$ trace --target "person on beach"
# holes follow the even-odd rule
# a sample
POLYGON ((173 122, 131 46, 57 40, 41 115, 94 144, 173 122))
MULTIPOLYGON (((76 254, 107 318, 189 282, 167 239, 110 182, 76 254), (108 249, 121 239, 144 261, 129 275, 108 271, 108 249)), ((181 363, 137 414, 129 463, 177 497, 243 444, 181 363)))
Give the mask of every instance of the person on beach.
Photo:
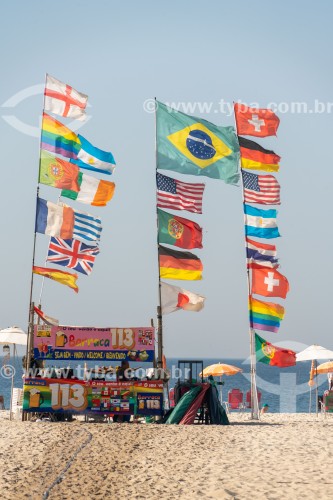
POLYGON ((266 402, 266 404, 264 404, 262 408, 260 413, 263 414, 267 413, 269 410, 269 406, 266 402))

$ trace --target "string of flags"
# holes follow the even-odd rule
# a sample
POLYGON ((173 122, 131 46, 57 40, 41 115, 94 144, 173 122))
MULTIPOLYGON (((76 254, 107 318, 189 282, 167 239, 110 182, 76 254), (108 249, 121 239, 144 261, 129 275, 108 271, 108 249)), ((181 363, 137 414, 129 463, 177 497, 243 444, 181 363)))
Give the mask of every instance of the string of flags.
POLYGON ((280 205, 280 185, 274 175, 259 175, 247 171, 247 169, 256 171, 278 172, 281 158, 273 151, 265 149, 260 145, 241 136, 244 135, 259 137, 276 136, 280 120, 271 110, 250 108, 237 102, 234 106, 235 118, 240 149, 242 175, 246 257, 248 271, 250 276, 249 315, 250 328, 254 331, 254 337, 256 356, 257 361, 276 366, 285 367, 296 364, 296 352, 275 346, 258 335, 254 330, 259 330, 277 333, 285 313, 284 307, 279 304, 259 300, 252 296, 257 295, 268 297, 277 297, 285 299, 289 291, 289 281, 277 270, 279 263, 277 256, 276 246, 248 238, 271 239, 280 237, 277 221, 277 209, 266 210, 252 206, 253 204, 266 205, 280 205))
MULTIPOLYGON (((52 115, 79 120, 85 120, 88 96, 51 76, 46 74, 44 97, 44 105, 41 128, 39 175, 39 184, 55 188, 61 190, 60 196, 87 205, 103 207, 112 199, 115 189, 115 183, 94 176, 94 174, 110 175, 114 172, 116 163, 112 154, 93 145, 81 135, 71 130, 52 115), (89 170, 90 174, 84 173, 89 170)), ((89 276, 93 269, 96 257, 100 252, 99 247, 103 223, 99 217, 77 210, 62 202, 55 203, 41 198, 38 193, 36 207, 35 233, 47 234, 50 238, 46 262, 71 269, 83 275, 89 276)), ((52 279, 78 292, 77 279, 79 275, 54 268, 34 266, 33 273, 52 279)), ((57 321, 36 307, 34 312, 46 323, 56 325, 57 321)))
MULTIPOLYGON (((276 333, 284 316, 284 307, 279 304, 257 300, 253 295, 286 298, 289 288, 288 279, 278 271, 279 261, 275 245, 265 243, 259 240, 274 239, 280 237, 277 221, 277 212, 275 208, 264 209, 253 205, 280 205, 280 184, 273 174, 279 171, 281 158, 278 154, 242 136, 267 137, 276 135, 280 121, 273 111, 266 109, 255 109, 239 103, 234 105, 236 127, 220 127, 204 120, 181 113, 157 101, 156 121, 157 137, 157 172, 156 177, 159 269, 161 279, 202 280, 203 266, 201 260, 193 253, 174 250, 161 244, 169 245, 187 250, 203 248, 202 229, 196 222, 165 211, 170 209, 175 211, 184 210, 201 215, 204 184, 190 184, 161 174, 158 170, 170 170, 175 172, 224 180, 228 184, 238 184, 241 177, 243 191, 244 225, 247 269, 250 276, 249 314, 250 328, 276 333), (269 173, 264 176, 256 171, 269 173)), ((203 308, 205 298, 161 281, 161 297, 162 315, 182 309, 198 311, 203 308)), ((295 353, 276 347, 260 338, 264 348, 276 366, 288 366, 295 361, 295 353)), ((256 342, 259 337, 255 334, 256 342)))
MULTIPOLYGON (((202 279, 203 265, 200 258, 191 252, 175 250, 161 243, 187 250, 203 248, 201 225, 191 220, 168 212, 163 209, 178 211, 183 210, 201 215, 205 184, 184 182, 162 174, 157 170, 169 170, 182 174, 208 177, 223 180, 228 184, 237 184, 239 180, 239 147, 234 127, 219 127, 205 120, 190 116, 168 107, 157 101, 157 167, 156 180, 157 202, 158 238, 159 276, 164 279, 195 281, 202 279)), ((205 297, 179 287, 160 281, 162 314, 183 310, 199 312, 204 307, 205 297)))

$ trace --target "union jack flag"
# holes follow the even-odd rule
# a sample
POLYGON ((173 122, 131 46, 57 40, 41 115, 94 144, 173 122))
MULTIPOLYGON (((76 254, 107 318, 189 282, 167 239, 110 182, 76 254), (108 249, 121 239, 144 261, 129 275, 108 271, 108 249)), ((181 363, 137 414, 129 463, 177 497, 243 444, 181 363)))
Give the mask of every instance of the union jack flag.
POLYGON ((84 243, 74 239, 68 239, 64 240, 56 237, 52 237, 49 245, 47 261, 76 270, 81 273, 88 275, 92 272, 93 264, 94 266, 95 257, 99 252, 99 248, 96 246, 89 246, 84 243))

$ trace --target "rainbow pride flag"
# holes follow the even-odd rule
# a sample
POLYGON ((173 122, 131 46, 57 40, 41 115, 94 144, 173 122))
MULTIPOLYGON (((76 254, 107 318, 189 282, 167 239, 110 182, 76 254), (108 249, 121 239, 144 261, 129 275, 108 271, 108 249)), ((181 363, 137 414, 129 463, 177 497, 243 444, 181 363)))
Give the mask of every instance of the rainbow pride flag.
POLYGON ((41 149, 43 149, 53 153, 59 154, 68 158, 76 159, 77 155, 81 148, 81 143, 77 135, 63 124, 46 113, 43 113, 41 139, 41 149))
POLYGON ((280 322, 284 317, 285 312, 284 308, 279 304, 261 301, 252 297, 249 297, 249 311, 250 327, 254 329, 267 331, 277 333, 280 326, 280 322))

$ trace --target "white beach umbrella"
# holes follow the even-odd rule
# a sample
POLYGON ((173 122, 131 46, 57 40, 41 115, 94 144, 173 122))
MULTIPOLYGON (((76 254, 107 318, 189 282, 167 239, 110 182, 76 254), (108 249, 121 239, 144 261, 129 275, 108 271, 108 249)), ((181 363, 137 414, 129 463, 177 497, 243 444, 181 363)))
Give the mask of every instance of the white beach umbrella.
MULTIPOLYGON (((327 349, 319 345, 314 344, 308 347, 304 350, 296 354, 296 362, 303 361, 314 361, 314 367, 311 368, 311 371, 315 371, 313 372, 316 373, 317 360, 329 359, 333 359, 333 351, 327 349)), ((318 383, 316 377, 316 413, 318 416, 318 383)), ((311 403, 311 385, 310 387, 310 405, 311 403)))
POLYGON ((10 344, 23 345, 27 345, 27 334, 21 329, 15 326, 14 326, 1 330, 0 331, 0 344, 10 344))
POLYGON ((308 361, 312 360, 333 359, 333 351, 327 349, 321 346, 315 344, 308 347, 304 350, 299 353, 296 354, 296 361, 308 361))

